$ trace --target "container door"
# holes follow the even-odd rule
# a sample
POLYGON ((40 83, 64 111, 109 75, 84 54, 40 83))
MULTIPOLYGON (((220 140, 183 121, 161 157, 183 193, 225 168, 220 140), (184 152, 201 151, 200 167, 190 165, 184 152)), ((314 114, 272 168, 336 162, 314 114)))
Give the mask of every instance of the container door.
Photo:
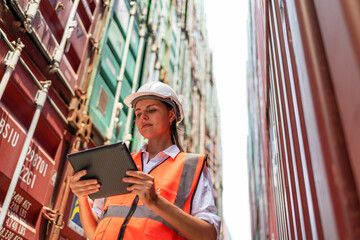
POLYGON ((117 83, 117 78, 119 74, 122 61, 126 36, 129 34, 127 31, 130 15, 129 11, 130 7, 129 2, 124 0, 118 0, 114 9, 114 13, 109 25, 102 50, 100 64, 95 80, 92 96, 90 101, 89 114, 93 121, 94 125, 99 132, 105 136, 107 128, 109 127, 114 100, 123 103, 123 108, 119 116, 120 120, 115 128, 112 141, 122 140, 122 133, 126 120, 127 108, 123 101, 125 97, 131 93, 135 67, 135 61, 138 48, 139 37, 138 34, 138 23, 135 19, 133 31, 131 32, 130 45, 127 58, 125 70, 125 75, 122 82, 120 99, 116 100, 114 99, 117 83))
MULTIPOLYGON (((54 90, 50 89, 48 97, 52 102, 52 106, 49 100, 46 101, 41 113, 32 141, 26 150, 26 159, 21 169, 21 173, 7 213, 3 227, 0 231, 0 238, 7 239, 39 239, 46 229, 45 221, 42 214, 43 207, 50 207, 51 199, 64 150, 64 132, 67 127, 62 118, 66 113, 66 107, 54 90)), ((22 63, 18 62, 0 101, 0 205, 2 205, 24 144, 28 129, 35 111, 34 99, 38 89, 36 82, 45 80, 40 70, 35 66, 33 61, 26 55, 26 50, 21 53, 22 63)), ((3 59, 9 48, 9 39, 3 34, 0 40, 0 59, 3 59)), ((4 75, 4 69, 0 67, 0 77, 4 75)))

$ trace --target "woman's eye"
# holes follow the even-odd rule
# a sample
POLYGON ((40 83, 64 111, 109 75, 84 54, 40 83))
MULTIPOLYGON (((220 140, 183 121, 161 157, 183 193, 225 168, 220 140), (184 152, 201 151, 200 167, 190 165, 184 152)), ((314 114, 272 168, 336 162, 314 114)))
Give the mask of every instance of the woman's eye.
POLYGON ((151 113, 156 112, 156 109, 149 109, 148 112, 151 113))
POLYGON ((136 118, 140 118, 141 117, 141 113, 137 113, 139 114, 136 114, 136 118))

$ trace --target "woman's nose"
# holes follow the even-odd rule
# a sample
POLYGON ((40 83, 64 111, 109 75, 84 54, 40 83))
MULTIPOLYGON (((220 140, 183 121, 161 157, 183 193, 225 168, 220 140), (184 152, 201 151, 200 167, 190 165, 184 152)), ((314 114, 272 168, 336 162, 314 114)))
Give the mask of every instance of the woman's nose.
POLYGON ((145 112, 144 111, 141 115, 141 117, 142 119, 147 120, 149 118, 147 113, 145 112))

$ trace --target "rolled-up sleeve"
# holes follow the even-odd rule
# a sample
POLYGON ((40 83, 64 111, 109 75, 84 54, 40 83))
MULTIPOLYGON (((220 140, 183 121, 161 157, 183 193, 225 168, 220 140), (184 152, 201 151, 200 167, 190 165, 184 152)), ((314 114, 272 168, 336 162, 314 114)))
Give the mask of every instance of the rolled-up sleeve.
POLYGON ((100 199, 96 199, 94 200, 92 209, 98 217, 99 218, 100 218, 104 204, 104 198, 98 198, 100 199))

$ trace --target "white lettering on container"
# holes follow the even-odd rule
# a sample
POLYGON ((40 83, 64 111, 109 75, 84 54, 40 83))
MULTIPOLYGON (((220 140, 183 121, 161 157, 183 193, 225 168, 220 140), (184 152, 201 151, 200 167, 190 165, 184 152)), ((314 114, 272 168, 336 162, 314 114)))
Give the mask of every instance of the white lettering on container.
POLYGON ((15 147, 18 141, 19 137, 19 133, 11 127, 9 123, 6 123, 5 119, 3 118, 1 118, 0 123, 0 137, 2 137, 5 141, 7 138, 7 142, 10 143, 11 141, 11 146, 14 147, 15 147), (10 133, 9 131, 10 129, 10 133))

